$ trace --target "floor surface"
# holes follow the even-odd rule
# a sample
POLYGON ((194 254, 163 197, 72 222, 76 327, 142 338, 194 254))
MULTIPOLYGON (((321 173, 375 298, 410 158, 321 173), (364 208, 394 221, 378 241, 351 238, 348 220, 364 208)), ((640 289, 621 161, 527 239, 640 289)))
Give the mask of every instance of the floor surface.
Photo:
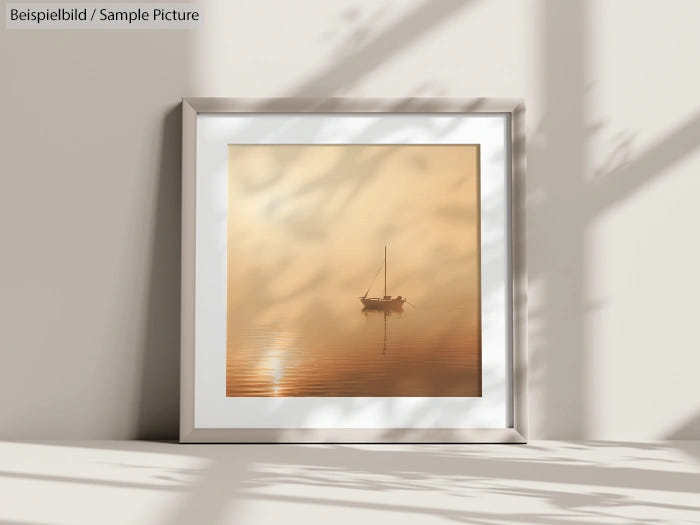
POLYGON ((106 524, 322 524, 473 524, 492 525, 524 523, 554 525, 639 523, 700 524, 700 442, 619 443, 607 442, 533 442, 527 445, 190 445, 146 442, 95 441, 91 442, 0 442, 0 523, 9 525, 106 524))

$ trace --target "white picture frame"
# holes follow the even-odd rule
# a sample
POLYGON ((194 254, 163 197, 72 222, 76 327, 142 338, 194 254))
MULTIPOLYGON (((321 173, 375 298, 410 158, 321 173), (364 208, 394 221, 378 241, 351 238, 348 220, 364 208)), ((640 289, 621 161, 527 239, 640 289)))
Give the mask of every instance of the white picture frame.
POLYGON ((359 100, 355 99, 183 99, 182 259, 181 346, 181 403, 180 442, 526 442, 527 429, 526 288, 523 179, 525 171, 524 106, 520 100, 458 99, 359 100), (484 366, 492 380, 485 385, 482 398, 229 398, 225 397, 226 227, 226 168, 227 144, 376 143, 389 144, 479 144, 482 152, 481 178, 482 234, 487 227, 488 244, 482 241, 482 262, 487 255, 490 264, 482 267, 482 285, 495 293, 482 295, 482 316, 490 316, 482 335, 484 366), (487 224, 483 220, 484 202, 491 206, 487 224), (417 408, 431 417, 413 418, 417 408))

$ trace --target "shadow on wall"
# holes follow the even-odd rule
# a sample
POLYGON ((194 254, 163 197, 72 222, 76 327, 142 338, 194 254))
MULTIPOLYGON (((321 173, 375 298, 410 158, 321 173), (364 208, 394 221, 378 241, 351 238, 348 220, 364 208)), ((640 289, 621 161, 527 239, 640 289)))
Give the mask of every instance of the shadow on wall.
MULTIPOLYGON (((337 57, 337 61, 320 71, 290 90, 285 96, 294 97, 318 96, 323 97, 340 96, 374 70, 383 65, 393 56, 404 51, 406 46, 414 42, 466 7, 476 3, 476 0, 442 0, 438 2, 427 0, 401 18, 381 33, 367 41, 357 36, 372 33, 372 28, 365 25, 355 25, 354 20, 361 16, 357 10, 346 11, 346 21, 354 28, 348 38, 336 47, 345 51, 337 57)), ((372 13, 370 24, 376 23, 378 13, 372 13)))
POLYGON ((666 439, 677 440, 697 440, 700 435, 700 413, 699 413, 685 422, 666 436, 666 439))
MULTIPOLYGON (((588 149, 605 122, 591 122, 586 100, 593 82, 585 68, 589 52, 588 5, 585 1, 567 2, 544 0, 541 4, 544 30, 542 45, 544 70, 541 77, 545 111, 543 119, 528 143, 528 266, 530 285, 538 287, 538 304, 529 306, 529 354, 531 406, 542 414, 534 414, 533 434, 540 438, 577 439, 590 437, 595 407, 586 406, 592 377, 591 350, 587 335, 590 331, 591 313, 600 307, 588 294, 589 230, 598 218, 671 166, 696 150, 700 142, 700 115, 696 114, 681 124, 663 139, 642 152, 632 155, 630 136, 620 136, 603 166, 591 166, 588 149)), ((697 438, 700 432, 693 428, 677 436, 697 438)))
POLYGON ((542 288, 537 309, 529 304, 529 367, 532 403, 547 419, 535 416, 533 435, 580 439, 586 432, 586 383, 584 377, 587 364, 584 322, 586 308, 584 295, 585 267, 584 247, 587 222, 585 203, 580 197, 584 183, 586 130, 585 113, 586 14, 585 2, 559 2, 555 0, 546 0, 541 3, 543 27, 541 47, 543 53, 541 87, 546 111, 534 137, 528 137, 528 194, 536 197, 528 199, 527 223, 528 281, 542 288))
POLYGON ((696 461, 700 461, 700 447, 695 446, 698 442, 698 436, 700 436, 700 413, 698 413, 668 434, 665 439, 677 441, 677 446, 696 461))
POLYGON ((178 434, 179 410, 180 330, 180 299, 181 173, 181 105, 177 106, 168 111, 163 121, 163 127, 156 203, 154 212, 151 269, 147 299, 147 317, 144 338, 144 349, 136 435, 138 439, 175 439, 178 434))

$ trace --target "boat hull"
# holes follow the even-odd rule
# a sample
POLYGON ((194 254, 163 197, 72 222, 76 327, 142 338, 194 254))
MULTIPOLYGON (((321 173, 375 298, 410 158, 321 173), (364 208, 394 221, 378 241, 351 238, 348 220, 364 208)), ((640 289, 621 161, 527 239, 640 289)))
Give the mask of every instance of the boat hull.
POLYGON ((406 300, 401 297, 391 299, 373 298, 369 298, 361 297, 360 300, 366 309, 373 310, 401 310, 406 300))

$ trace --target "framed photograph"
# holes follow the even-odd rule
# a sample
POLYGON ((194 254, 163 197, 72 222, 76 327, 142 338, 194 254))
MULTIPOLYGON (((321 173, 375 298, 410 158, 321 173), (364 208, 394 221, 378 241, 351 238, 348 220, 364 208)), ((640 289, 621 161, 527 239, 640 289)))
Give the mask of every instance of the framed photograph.
POLYGON ((476 99, 193 99, 183 99, 181 374, 181 442, 526 442, 527 430, 526 287, 523 180, 525 172, 524 107, 520 100, 476 99))

